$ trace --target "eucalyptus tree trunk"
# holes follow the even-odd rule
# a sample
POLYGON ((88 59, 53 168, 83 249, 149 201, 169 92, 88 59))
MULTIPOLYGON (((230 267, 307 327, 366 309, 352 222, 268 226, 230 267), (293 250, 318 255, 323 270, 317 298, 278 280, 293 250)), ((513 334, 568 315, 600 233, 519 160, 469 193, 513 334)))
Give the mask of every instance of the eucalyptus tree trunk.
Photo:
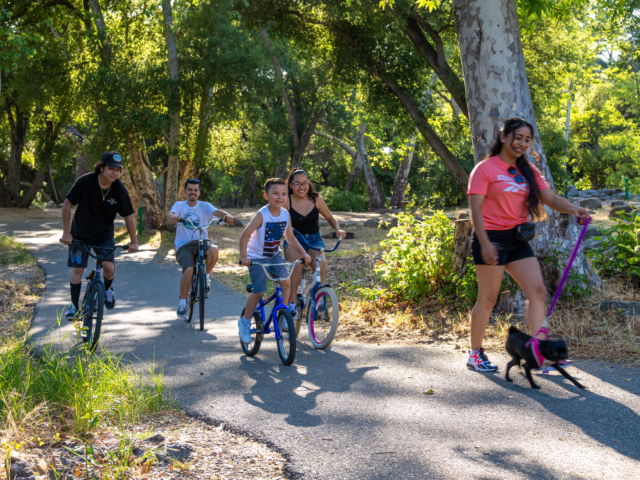
POLYGON ((120 179, 124 185, 127 190, 134 208, 136 216, 137 216, 139 204, 137 190, 133 184, 129 171, 127 166, 123 165, 123 170, 120 179))
POLYGON ((277 178, 281 178, 286 180, 288 172, 287 170, 287 166, 289 159, 286 155, 282 155, 280 159, 279 163, 276 168, 275 173, 275 177, 277 178))
POLYGON ((11 198, 16 202, 20 195, 20 180, 21 174, 22 158, 29 126, 29 114, 21 109, 17 103, 10 103, 5 95, 5 104, 10 130, 11 141, 10 154, 7 172, 6 187, 11 198))
POLYGON ((163 222, 163 212, 160 203, 160 198, 155 184, 150 171, 145 163, 144 153, 138 139, 132 134, 128 134, 126 137, 135 188, 138 202, 143 208, 143 228, 148 229, 155 229, 160 228, 163 222))
POLYGON ((21 197, 20 202, 17 206, 24 208, 28 208, 32 204, 36 197, 38 193, 42 188, 45 177, 48 170, 48 165, 38 168, 36 176, 29 189, 23 197, 21 197))
POLYGON ((83 145, 85 138, 78 130, 71 126, 67 126, 64 133, 67 138, 73 147, 76 155, 76 160, 75 177, 76 181, 80 177, 90 172, 90 160, 88 155, 85 150, 83 145))
POLYGON ((366 128, 366 124, 362 122, 359 128, 359 131, 356 137, 356 157, 361 157, 360 163, 362 164, 370 200, 370 210, 376 210, 382 208, 386 200, 385 195, 380 183, 374 173, 364 144, 366 128))
POLYGON ((179 148, 180 126, 180 104, 179 75, 176 43, 171 5, 171 0, 162 0, 163 21, 165 40, 167 49, 169 76, 171 84, 171 89, 169 101, 170 122, 169 142, 168 163, 165 190, 163 224, 164 228, 172 228, 173 226, 168 220, 167 216, 177 199, 179 180, 179 148))
MULTIPOLYGON (((529 121, 534 127, 534 147, 540 156, 536 159, 530 157, 529 161, 539 169, 555 191, 554 183, 543 151, 529 90, 518 21, 516 0, 453 0, 455 21, 465 83, 474 154, 476 164, 484 159, 492 142, 499 132, 500 125, 508 118, 519 117, 529 121)), ((536 224, 538 236, 531 243, 540 261, 546 286, 551 292, 555 289, 566 265, 557 265, 553 262, 544 262, 548 258, 554 258, 559 252, 566 261, 577 240, 580 228, 571 215, 560 214, 545 207, 547 216, 536 224)), ((589 265, 584 254, 580 252, 574 264, 574 271, 585 276, 591 286, 600 286, 600 280, 589 265)), ((524 299, 523 292, 519 292, 510 304, 521 309, 524 299)))
POLYGON ((394 180, 393 190, 391 200, 391 206, 399 206, 400 202, 404 201, 406 190, 408 183, 408 178, 415 150, 416 143, 415 136, 408 145, 408 151, 404 160, 400 162, 400 164, 394 180))

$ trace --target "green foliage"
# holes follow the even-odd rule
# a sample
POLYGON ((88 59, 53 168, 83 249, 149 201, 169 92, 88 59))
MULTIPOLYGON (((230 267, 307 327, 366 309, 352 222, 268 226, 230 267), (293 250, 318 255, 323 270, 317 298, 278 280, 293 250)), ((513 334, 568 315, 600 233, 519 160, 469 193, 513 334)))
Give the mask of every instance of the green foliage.
POLYGON ((601 276, 625 276, 637 283, 640 283, 640 214, 637 210, 627 214, 622 214, 613 226, 601 229, 604 235, 596 237, 603 245, 591 251, 590 255, 601 276))
POLYGON ((425 297, 453 300, 462 305, 472 305, 477 297, 477 285, 474 266, 469 268, 461 280, 453 270, 452 258, 454 231, 454 225, 440 210, 421 223, 409 215, 400 215, 398 226, 390 231, 388 239, 381 242, 381 247, 385 249, 381 262, 374 268, 385 286, 395 291, 401 299, 412 301, 425 297))
POLYGON ((327 204, 330 210, 335 211, 345 211, 364 212, 368 210, 368 202, 363 196, 355 194, 349 191, 345 191, 335 187, 325 187, 320 190, 320 194, 327 204))
MULTIPOLYGON (((585 299, 592 294, 589 285, 587 275, 578 273, 573 266, 569 273, 560 298, 565 300, 570 299, 576 301, 580 301, 585 299)), ((560 242, 553 242, 550 256, 544 259, 545 264, 554 264, 559 271, 563 271, 572 252, 572 249, 564 248, 560 242)))
POLYGON ((11 264, 27 264, 34 263, 35 259, 24 245, 12 238, 5 236, 0 236, 0 266, 5 266, 11 264))
POLYGON ((238 191, 239 187, 233 183, 232 179, 228 176, 217 176, 217 183, 211 197, 214 202, 223 200, 231 198, 234 198, 238 191))

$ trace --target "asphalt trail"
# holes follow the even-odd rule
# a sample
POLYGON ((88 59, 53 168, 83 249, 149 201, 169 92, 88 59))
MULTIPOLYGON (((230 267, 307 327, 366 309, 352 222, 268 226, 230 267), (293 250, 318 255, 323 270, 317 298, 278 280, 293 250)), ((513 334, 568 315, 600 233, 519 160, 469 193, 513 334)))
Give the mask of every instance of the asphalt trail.
MULTIPOLYGON (((203 332, 175 317, 180 273, 178 265, 146 250, 139 253, 117 255, 116 309, 106 313, 101 344, 143 370, 153 362, 162 367, 174 398, 188 410, 260 434, 290 453, 294 469, 309 479, 405 479, 417 478, 468 479, 572 479, 581 478, 640 479, 640 378, 637 368, 581 361, 572 371, 590 390, 580 391, 557 374, 536 377, 542 390, 531 390, 523 376, 514 374, 515 384, 506 383, 501 374, 484 375, 466 371, 464 353, 436 346, 372 345, 337 341, 327 351, 316 351, 302 334, 294 366, 285 368, 279 361, 273 335, 266 338, 258 357, 244 358, 239 345, 236 322, 245 298, 215 281, 207 307, 207 325, 203 332), (435 394, 423 395, 431 387, 435 394)), ((68 301, 69 271, 66 266, 66 248, 57 243, 62 231, 60 222, 0 222, 1 233, 14 236, 32 250, 46 274, 46 288, 36 308, 32 329, 34 342, 55 341, 72 330, 66 322, 57 328, 56 318, 68 301)), ((503 368, 508 358, 492 356, 503 368)))

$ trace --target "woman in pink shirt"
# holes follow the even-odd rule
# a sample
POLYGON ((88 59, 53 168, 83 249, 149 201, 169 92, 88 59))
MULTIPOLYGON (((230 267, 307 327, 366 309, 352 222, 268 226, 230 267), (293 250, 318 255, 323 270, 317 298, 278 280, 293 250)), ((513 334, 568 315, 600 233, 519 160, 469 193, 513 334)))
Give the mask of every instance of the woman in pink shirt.
POLYGON ((468 193, 474 228, 472 235, 472 252, 478 280, 478 298, 472 313, 471 328, 471 353, 466 365, 469 369, 482 372, 496 371, 498 367, 489 361, 482 347, 483 338, 491 313, 499 294, 505 269, 524 291, 527 298, 526 315, 529 332, 539 332, 545 317, 545 305, 546 291, 539 263, 528 242, 517 238, 517 227, 543 215, 543 204, 561 213, 572 214, 581 224, 589 217, 586 210, 576 206, 553 192, 537 168, 528 162, 526 154, 533 144, 533 126, 520 118, 510 118, 503 124, 487 158, 475 166, 470 176, 468 193))

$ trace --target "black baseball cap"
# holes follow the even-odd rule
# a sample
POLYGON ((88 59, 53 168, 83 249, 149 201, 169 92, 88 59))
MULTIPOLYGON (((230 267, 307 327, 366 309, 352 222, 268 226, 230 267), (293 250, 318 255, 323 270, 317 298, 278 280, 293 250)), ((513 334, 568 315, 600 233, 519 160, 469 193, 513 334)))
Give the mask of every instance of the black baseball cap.
POLYGON ((112 167, 123 168, 123 162, 122 158, 120 154, 114 151, 110 151, 103 154, 101 161, 108 166, 112 167))

